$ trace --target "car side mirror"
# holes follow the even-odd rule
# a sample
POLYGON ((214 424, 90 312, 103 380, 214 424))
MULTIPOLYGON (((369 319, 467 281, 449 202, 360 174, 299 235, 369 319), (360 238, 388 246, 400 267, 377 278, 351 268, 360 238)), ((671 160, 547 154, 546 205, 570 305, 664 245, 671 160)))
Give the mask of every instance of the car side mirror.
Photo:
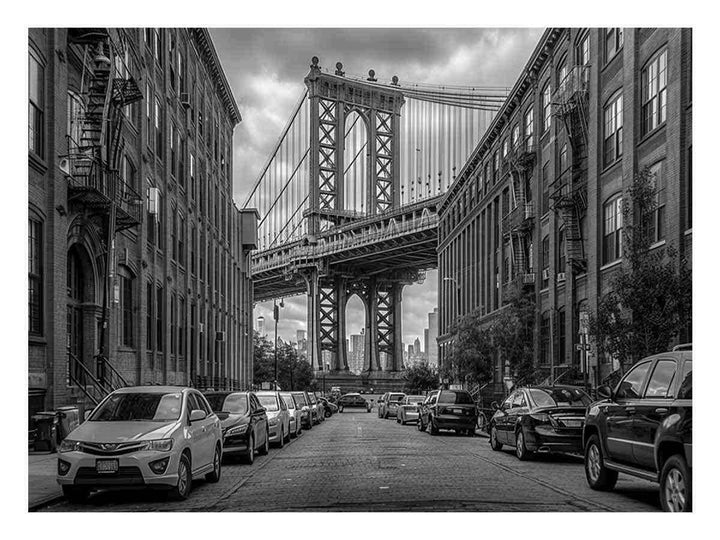
POLYGON ((603 385, 597 388, 597 394, 600 398, 607 399, 611 399, 613 394, 612 390, 609 386, 605 385, 603 385))
POLYGON ((498 405, 497 401, 493 401, 491 404, 491 407, 495 410, 499 410, 500 408, 499 403, 498 405))
POLYGON ((207 413, 203 410, 199 409, 196 409, 191 411, 190 418, 190 423, 192 423, 198 421, 203 420, 207 417, 207 413))

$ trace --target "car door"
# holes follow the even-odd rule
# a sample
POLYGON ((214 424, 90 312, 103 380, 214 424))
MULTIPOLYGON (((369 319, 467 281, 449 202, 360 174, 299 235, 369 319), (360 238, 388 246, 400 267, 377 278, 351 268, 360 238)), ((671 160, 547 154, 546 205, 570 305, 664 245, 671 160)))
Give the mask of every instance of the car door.
POLYGON ((278 402, 280 409, 280 418, 283 426, 284 433, 288 435, 290 431, 289 418, 289 414, 287 406, 285 403, 283 398, 278 394, 276 394, 276 398, 278 402))
POLYGON ((527 414, 528 410, 528 400, 523 390, 518 390, 515 394, 512 403, 511 408, 508 414, 507 421, 508 425, 506 434, 508 443, 514 445, 516 442, 515 434, 517 425, 522 419, 523 415, 527 414))
POLYGON ((661 357, 653 364, 650 376, 641 401, 636 407, 633 429, 634 436, 633 449, 634 461, 640 467, 650 470, 655 470, 655 436, 660 425, 671 413, 673 402, 675 398, 675 390, 678 367, 675 359, 661 357))
POLYGON ((250 398, 252 405, 252 420, 254 432, 255 444, 256 447, 260 447, 264 442, 267 435, 267 417, 264 409, 255 395, 251 394, 250 398))
POLYGON ((631 368, 618 385, 613 393, 612 400, 604 406, 604 410, 606 434, 606 449, 607 455, 610 460, 628 464, 634 464, 633 446, 634 439, 633 426, 637 408, 641 403, 641 394, 652 362, 649 360, 640 362, 631 368))
POLYGON ((191 391, 187 393, 187 408, 188 430, 190 445, 190 449, 192 456, 193 472, 207 465, 209 459, 207 447, 206 426, 204 421, 200 421, 190 422, 190 415, 193 410, 203 410, 197 400, 196 394, 191 391))
POLYGON ((501 405, 497 415, 495 417, 495 425, 497 433, 497 438, 500 443, 506 444, 510 442, 508 437, 509 423, 509 415, 516 392, 514 392, 505 399, 501 405))
POLYGON ((197 392, 196 394, 196 398, 200 407, 206 412, 207 416, 203 422, 205 427, 206 441, 208 451, 209 463, 212 463, 214 459, 214 452, 217 441, 223 439, 219 435, 219 420, 217 416, 213 411, 206 398, 201 393, 197 392))

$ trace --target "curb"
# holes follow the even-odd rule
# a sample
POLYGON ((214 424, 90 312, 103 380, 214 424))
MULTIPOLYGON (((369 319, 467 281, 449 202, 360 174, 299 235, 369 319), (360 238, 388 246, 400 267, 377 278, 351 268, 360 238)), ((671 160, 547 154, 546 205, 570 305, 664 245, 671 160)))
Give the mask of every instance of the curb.
POLYGON ((50 496, 39 500, 33 503, 28 503, 28 512, 34 512, 62 501, 65 500, 64 495, 60 494, 58 495, 50 496))

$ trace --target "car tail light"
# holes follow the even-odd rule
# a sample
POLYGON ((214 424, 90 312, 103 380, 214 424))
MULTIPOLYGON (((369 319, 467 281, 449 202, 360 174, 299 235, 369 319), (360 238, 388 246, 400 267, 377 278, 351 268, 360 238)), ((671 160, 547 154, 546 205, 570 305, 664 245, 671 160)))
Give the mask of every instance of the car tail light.
POLYGON ((533 413, 529 415, 529 416, 538 423, 545 424, 550 424, 553 428, 557 427, 557 421, 550 415, 546 413, 533 413))

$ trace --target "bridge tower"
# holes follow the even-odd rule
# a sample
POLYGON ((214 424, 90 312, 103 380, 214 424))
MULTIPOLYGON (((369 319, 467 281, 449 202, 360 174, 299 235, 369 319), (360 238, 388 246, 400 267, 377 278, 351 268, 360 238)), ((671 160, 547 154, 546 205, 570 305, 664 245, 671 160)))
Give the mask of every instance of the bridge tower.
MULTIPOLYGON (((312 246, 321 232, 367 217, 383 214, 400 206, 399 152, 401 147, 399 122, 401 110, 405 100, 400 88, 376 85, 373 70, 369 72, 367 82, 343 77, 342 64, 337 64, 335 74, 323 73, 317 57, 313 57, 309 73, 305 79, 310 107, 310 179, 308 207, 303 216, 307 224, 305 242, 312 246), (356 111, 364 123, 367 135, 365 193, 366 206, 361 214, 344 207, 344 192, 353 187, 346 184, 344 156, 347 117, 356 111)), ((361 276, 349 271, 339 275, 330 273, 321 265, 313 265, 303 271, 308 294, 308 355, 314 370, 326 370, 328 363, 332 371, 348 371, 347 361, 345 312, 348 298, 357 293, 365 304, 366 314, 365 345, 366 357, 364 371, 398 371, 402 368, 401 307, 402 289, 406 281, 400 276, 361 276), (387 358, 383 366, 381 352, 387 358)))

